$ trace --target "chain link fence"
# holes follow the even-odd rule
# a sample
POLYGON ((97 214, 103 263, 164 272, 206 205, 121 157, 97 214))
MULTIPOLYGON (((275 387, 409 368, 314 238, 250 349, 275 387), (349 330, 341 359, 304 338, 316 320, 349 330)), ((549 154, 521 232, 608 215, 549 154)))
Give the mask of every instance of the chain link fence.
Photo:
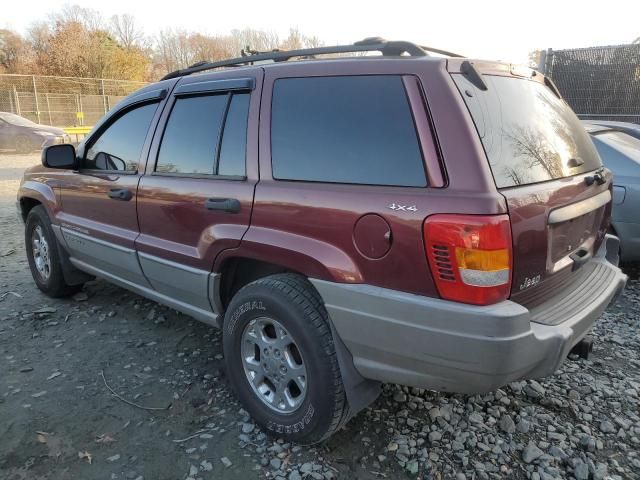
POLYGON ((38 123, 61 127, 80 126, 92 126, 122 98, 145 85, 143 82, 103 79, 5 74, 0 74, 0 111, 14 113, 38 123))
POLYGON ((539 69, 553 80, 566 100, 579 117, 586 119, 611 120, 640 123, 640 44, 608 46, 561 50, 548 50, 542 52, 539 69))

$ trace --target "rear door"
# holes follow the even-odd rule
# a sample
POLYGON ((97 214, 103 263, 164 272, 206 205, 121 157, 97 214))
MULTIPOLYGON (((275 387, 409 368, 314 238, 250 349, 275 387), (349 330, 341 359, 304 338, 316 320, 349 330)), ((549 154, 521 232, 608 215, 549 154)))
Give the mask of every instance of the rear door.
POLYGON ((257 118, 262 74, 260 69, 251 69, 233 77, 230 73, 182 78, 177 84, 162 118, 151 148, 147 171, 138 188, 138 215, 140 235, 136 242, 140 263, 153 288, 162 294, 207 312, 213 310, 210 300, 213 287, 212 269, 214 260, 221 251, 238 245, 249 225, 255 185, 258 179, 257 162, 257 124, 249 122, 249 118, 257 118))
POLYGON ((483 145, 498 189, 506 199, 511 220, 514 250, 514 266, 512 286, 512 299, 528 306, 534 306, 544 298, 544 293, 558 288, 571 279, 573 273, 595 253, 607 230, 611 204, 611 174, 607 171, 600 172, 601 162, 591 140, 572 110, 540 76, 515 76, 509 70, 482 75, 486 89, 472 76, 454 72, 452 76, 472 116, 483 145))
POLYGON ((78 149, 80 166, 78 171, 68 172, 61 176, 61 187, 62 209, 59 218, 63 236, 67 244, 70 255, 74 261, 81 263, 84 268, 98 274, 110 276, 140 285, 149 286, 142 273, 135 253, 134 242, 139 232, 136 208, 136 192, 145 164, 145 155, 153 133, 152 128, 160 113, 163 99, 167 92, 166 85, 158 85, 136 94, 122 104, 100 125, 83 146, 78 149))

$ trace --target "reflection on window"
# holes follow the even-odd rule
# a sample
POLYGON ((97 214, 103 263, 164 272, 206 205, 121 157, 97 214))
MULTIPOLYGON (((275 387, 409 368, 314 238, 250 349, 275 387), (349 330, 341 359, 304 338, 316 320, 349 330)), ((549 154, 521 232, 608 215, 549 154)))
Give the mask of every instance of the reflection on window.
POLYGON ((197 96, 177 99, 172 110, 165 130, 156 165, 156 172, 187 174, 213 174, 214 170, 218 138, 228 100, 228 95, 222 95, 197 96))
POLYGON ((541 182, 578 174, 598 168, 600 161, 591 140, 578 119, 567 104, 555 96, 549 88, 539 82, 500 76, 484 76, 489 88, 485 91, 479 90, 461 74, 455 74, 454 78, 471 113, 489 161, 498 188, 541 182))
POLYGON ((157 103, 152 103, 135 108, 116 119, 91 145, 87 151, 83 164, 83 168, 88 169, 125 171, 134 172, 138 170, 138 164, 149 128, 157 107, 157 103))
POLYGON ((202 95, 176 99, 164 132, 156 165, 156 172, 190 175, 221 175, 244 176, 245 172, 246 140, 249 101, 250 95, 246 93, 230 94, 226 92, 213 95, 202 95))

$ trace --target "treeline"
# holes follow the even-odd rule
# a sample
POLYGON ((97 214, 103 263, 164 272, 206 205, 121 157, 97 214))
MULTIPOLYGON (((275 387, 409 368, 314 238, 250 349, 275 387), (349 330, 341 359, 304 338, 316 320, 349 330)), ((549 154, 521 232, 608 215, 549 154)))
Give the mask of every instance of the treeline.
POLYGON ((0 73, 13 73, 152 81, 175 69, 182 68, 202 60, 215 60, 238 56, 246 48, 262 51, 320 46, 322 42, 316 37, 308 37, 293 27, 286 38, 280 38, 276 33, 252 29, 234 30, 225 35, 210 35, 167 28, 153 37, 147 35, 133 17, 127 14, 119 15, 106 19, 97 11, 77 6, 67 6, 47 20, 33 24, 24 35, 14 31, 0 29, 0 73))

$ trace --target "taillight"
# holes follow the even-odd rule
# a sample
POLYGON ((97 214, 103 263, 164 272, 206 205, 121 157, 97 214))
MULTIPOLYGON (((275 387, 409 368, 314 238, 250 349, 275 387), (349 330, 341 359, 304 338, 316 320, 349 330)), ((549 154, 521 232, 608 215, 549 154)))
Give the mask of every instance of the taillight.
POLYGON ((512 245, 510 223, 508 215, 472 215, 440 214, 428 217, 424 224, 424 237, 428 260, 439 294, 444 299, 480 305, 493 304, 508 298, 511 287, 512 257, 512 245))

